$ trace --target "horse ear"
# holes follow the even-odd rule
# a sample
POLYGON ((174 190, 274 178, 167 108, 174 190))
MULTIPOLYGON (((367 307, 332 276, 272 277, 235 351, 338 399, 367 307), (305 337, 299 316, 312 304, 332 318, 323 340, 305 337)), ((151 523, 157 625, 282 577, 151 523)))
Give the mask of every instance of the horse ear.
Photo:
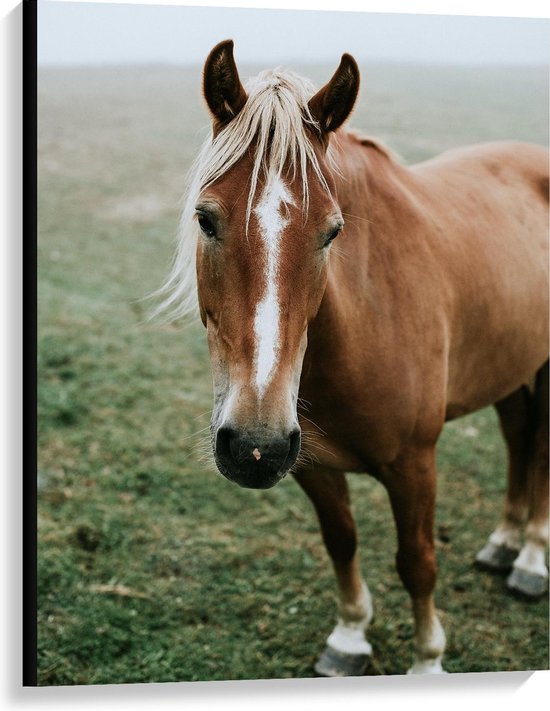
POLYGON ((237 115, 243 107, 247 99, 247 94, 241 83, 233 55, 233 48, 234 44, 232 40, 227 40, 221 42, 212 49, 205 63, 203 75, 203 90, 206 101, 216 123, 220 129, 237 115))
POLYGON ((322 134, 327 134, 338 129, 351 113, 358 94, 360 78, 358 66, 354 58, 348 54, 344 54, 338 68, 329 82, 311 98, 308 105, 312 116, 318 123, 322 134))

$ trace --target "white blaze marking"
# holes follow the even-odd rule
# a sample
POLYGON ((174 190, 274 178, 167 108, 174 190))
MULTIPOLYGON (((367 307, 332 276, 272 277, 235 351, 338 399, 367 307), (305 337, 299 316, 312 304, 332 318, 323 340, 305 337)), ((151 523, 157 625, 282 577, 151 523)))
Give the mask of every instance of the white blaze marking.
POLYGON ((280 305, 278 299, 277 277, 278 269, 280 236, 288 222, 283 213, 283 204, 292 204, 292 200, 283 181, 279 178, 274 178, 267 184, 260 200, 254 211, 258 219, 260 230, 266 249, 266 289, 263 299, 257 304, 254 322, 254 328, 256 339, 255 365, 256 369, 256 384, 261 394, 263 394, 271 379, 279 350, 280 320, 280 305))

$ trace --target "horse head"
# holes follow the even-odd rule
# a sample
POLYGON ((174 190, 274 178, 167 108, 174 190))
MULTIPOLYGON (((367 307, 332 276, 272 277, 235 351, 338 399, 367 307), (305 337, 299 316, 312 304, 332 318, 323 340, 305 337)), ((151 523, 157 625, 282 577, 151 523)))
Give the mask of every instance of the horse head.
POLYGON ((333 179, 328 136, 344 122, 353 108, 359 85, 359 72, 353 57, 345 55, 331 80, 316 94, 309 82, 291 73, 278 70, 263 72, 244 89, 234 61, 232 40, 218 44, 207 57, 203 78, 203 92, 213 120, 212 139, 202 153, 194 217, 197 226, 196 263, 199 308, 202 322, 206 326, 214 383, 214 407, 211 430, 215 462, 224 476, 244 487, 270 488, 291 469, 299 454, 301 436, 297 413, 298 392, 309 323, 318 312, 325 288, 331 244, 344 227, 333 179))

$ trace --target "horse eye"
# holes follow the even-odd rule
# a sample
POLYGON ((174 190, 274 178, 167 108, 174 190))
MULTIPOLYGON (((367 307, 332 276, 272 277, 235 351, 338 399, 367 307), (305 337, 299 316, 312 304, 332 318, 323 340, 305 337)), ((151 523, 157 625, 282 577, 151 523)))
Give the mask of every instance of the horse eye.
POLYGON ((329 235, 325 242, 324 247, 329 246, 332 242, 338 235, 341 231, 343 227, 343 225, 338 225, 329 235))
POLYGON ((207 237, 212 238, 216 237, 216 230, 213 224, 209 218, 203 214, 198 214, 198 220, 199 226, 201 230, 207 237))

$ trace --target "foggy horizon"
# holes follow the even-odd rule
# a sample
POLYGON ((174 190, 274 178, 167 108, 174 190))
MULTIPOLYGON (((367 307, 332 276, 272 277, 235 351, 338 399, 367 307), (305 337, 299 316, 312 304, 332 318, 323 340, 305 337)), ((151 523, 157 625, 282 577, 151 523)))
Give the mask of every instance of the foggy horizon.
POLYGON ((302 64, 336 63, 343 52, 350 52, 362 64, 401 64, 473 67, 547 67, 550 35, 550 20, 520 18, 320 11, 245 9, 230 8, 117 4, 65 3, 50 1, 39 3, 38 34, 38 55, 40 68, 165 65, 188 67, 201 65, 212 47, 222 39, 234 38, 236 62, 243 65, 302 64))

